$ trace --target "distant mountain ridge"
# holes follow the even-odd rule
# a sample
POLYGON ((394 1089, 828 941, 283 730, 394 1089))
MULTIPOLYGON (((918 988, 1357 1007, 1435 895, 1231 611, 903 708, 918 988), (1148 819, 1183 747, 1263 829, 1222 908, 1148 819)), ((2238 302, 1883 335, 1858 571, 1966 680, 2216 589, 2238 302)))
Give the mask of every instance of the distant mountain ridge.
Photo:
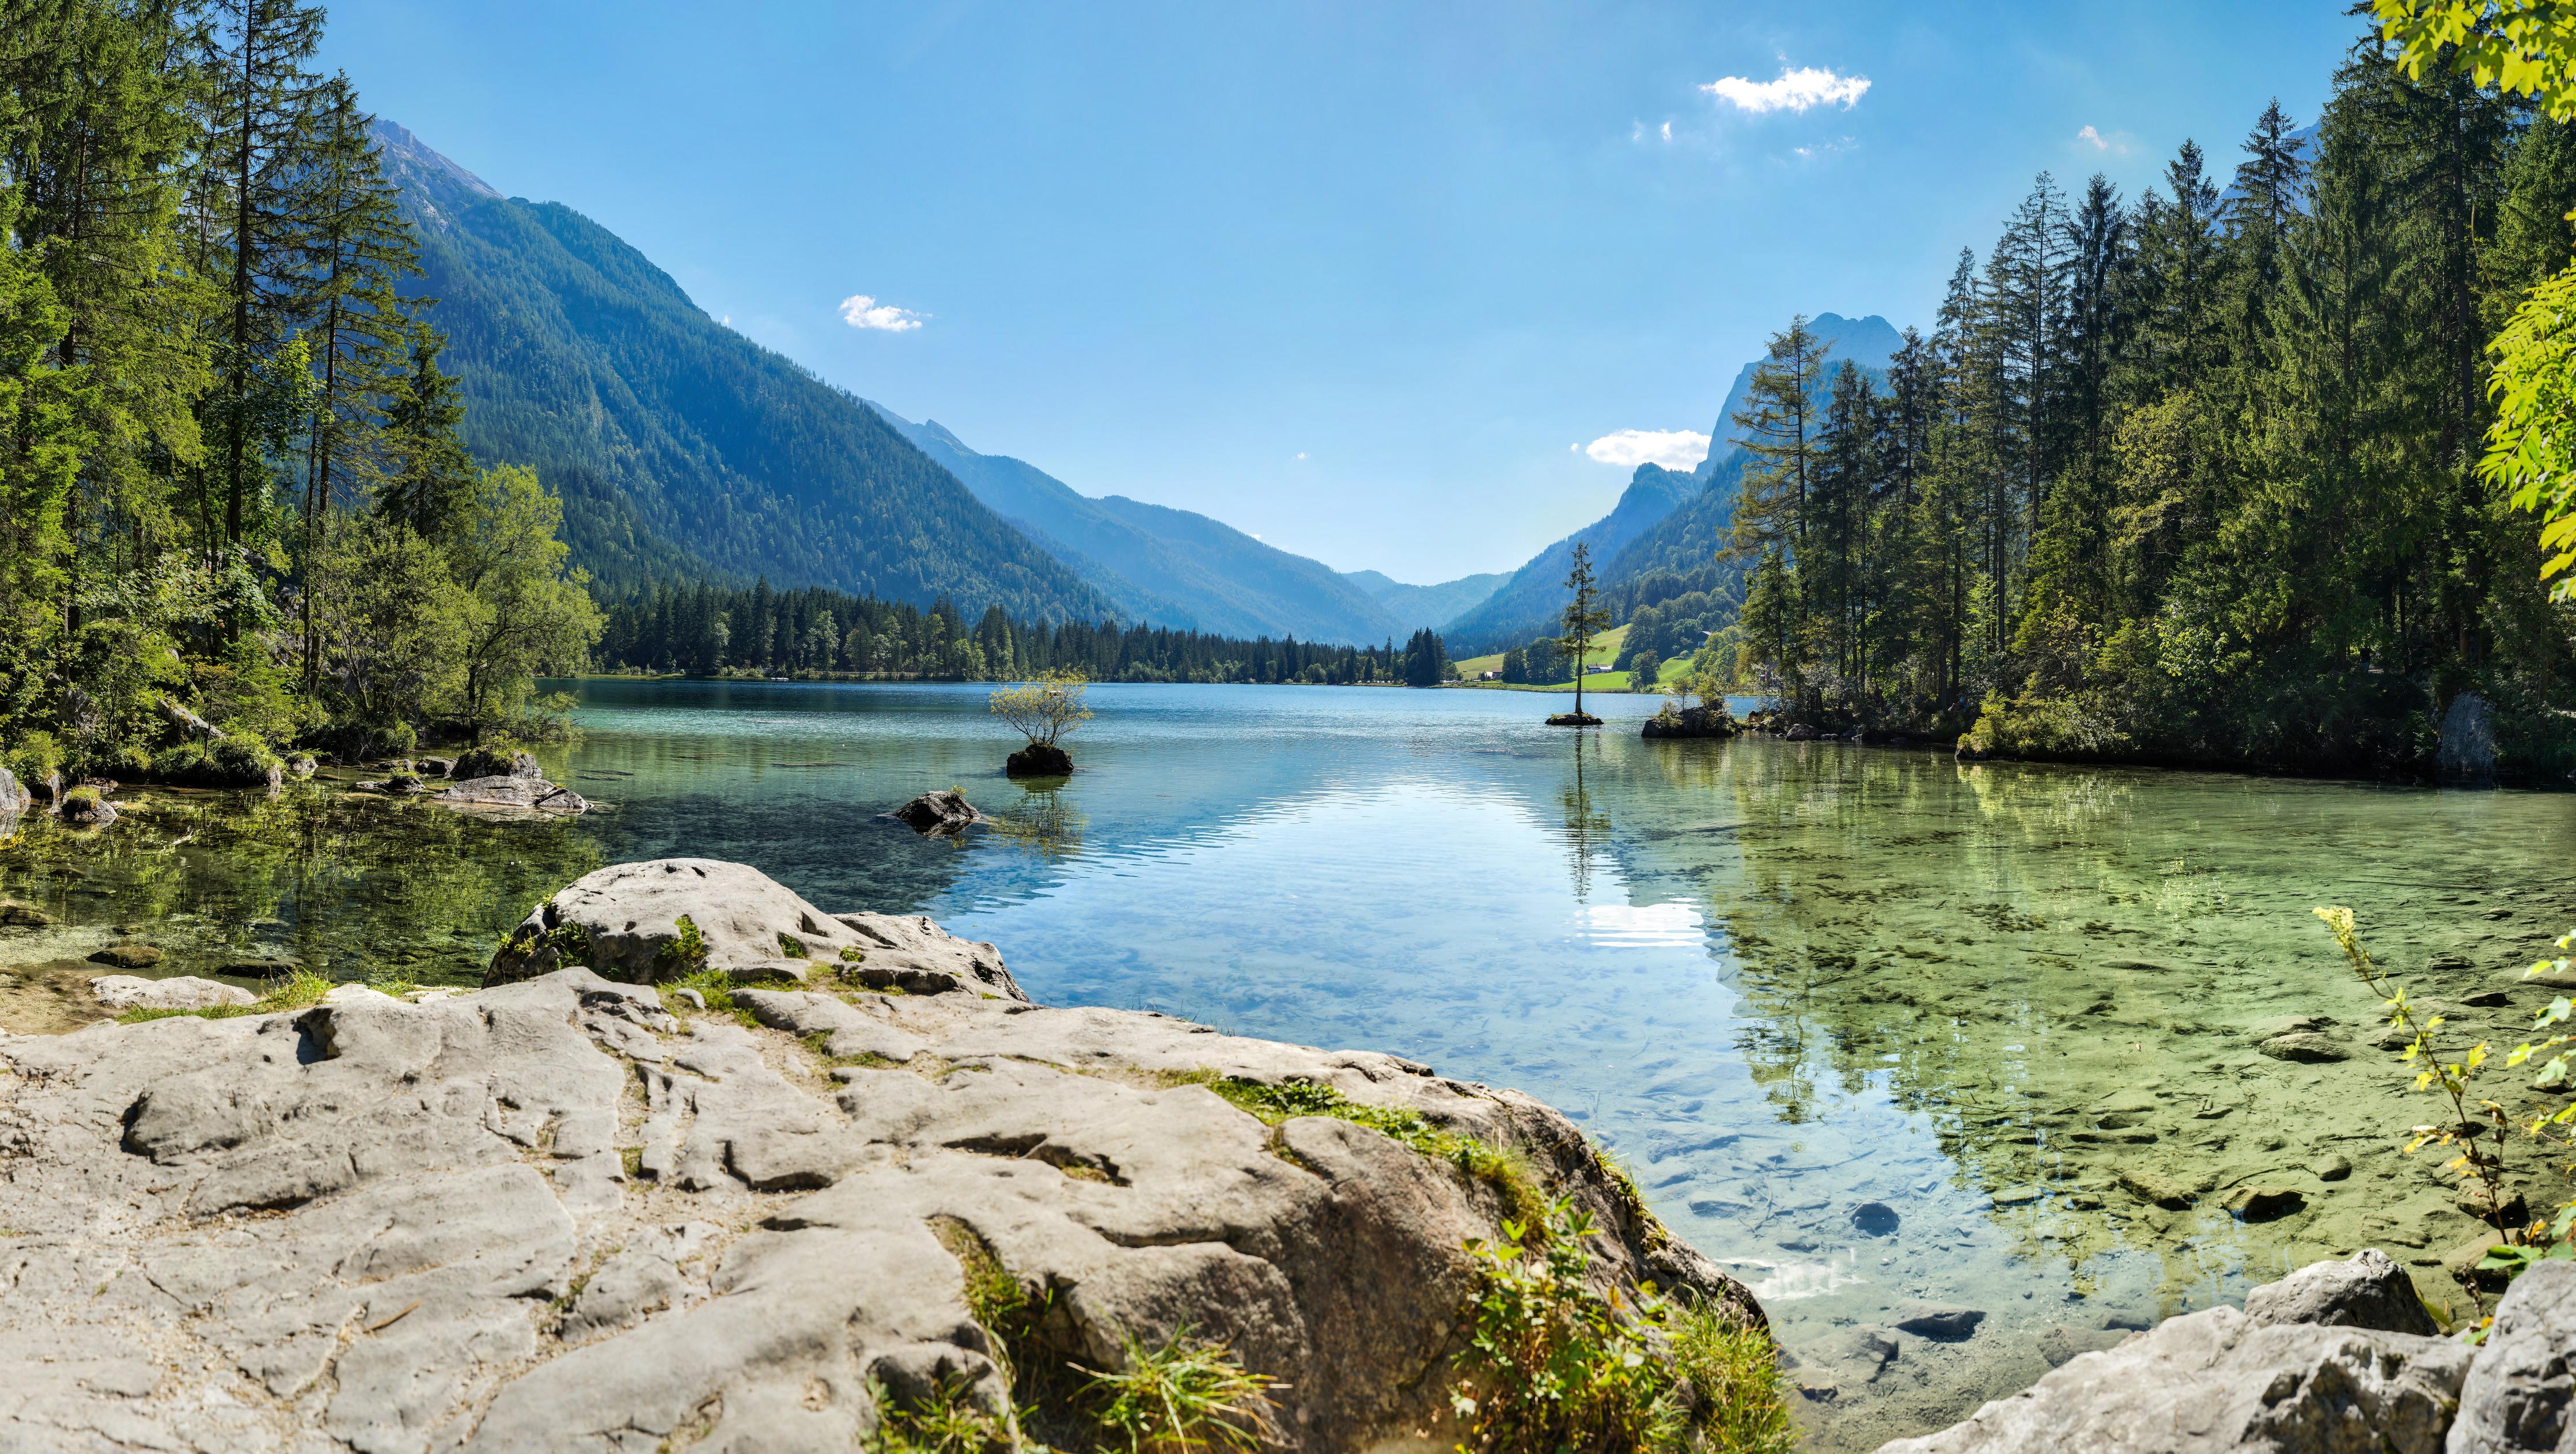
POLYGON ((1288 637, 1341 644, 1376 643, 1411 631, 1373 597, 1321 563, 1278 549, 1209 517, 1116 496, 1091 498, 1020 459, 977 452, 936 421, 913 422, 870 400, 867 406, 958 478, 986 505, 1028 531, 1137 619, 1240 637, 1288 637))
POLYGON ((1397 617, 1435 627, 1480 605, 1511 578, 1509 571, 1475 574, 1433 585, 1407 585, 1372 569, 1345 573, 1345 577, 1372 596, 1397 617))
MULTIPOLYGON (((1751 383, 1763 360, 1746 362, 1731 385, 1712 428, 1710 453, 1688 474, 1651 464, 1640 465, 1610 514, 1550 545, 1517 571, 1486 601, 1454 618, 1441 628, 1454 655, 1480 654, 1521 644, 1552 629, 1569 596, 1563 585, 1577 541, 1590 544, 1596 571, 1605 588, 1621 586, 1647 570, 1676 568, 1691 555, 1702 561, 1725 540, 1746 455, 1732 419, 1748 402, 1751 383)), ((1847 359, 1860 365, 1874 381, 1880 380, 1903 339, 1896 329, 1878 314, 1852 319, 1826 312, 1809 319, 1808 329, 1827 341, 1827 370, 1847 359)))
POLYGON ((574 557, 612 589, 666 579, 766 577, 780 586, 817 585, 925 604, 945 595, 971 615, 994 603, 1025 618, 1110 616, 1112 600, 1003 519, 872 411, 707 316, 666 273, 598 224, 563 205, 507 198, 400 127, 379 120, 374 134, 420 242, 426 276, 418 290, 440 300, 434 319, 450 340, 441 363, 458 376, 467 406, 464 439, 480 461, 530 464, 563 498, 574 557))

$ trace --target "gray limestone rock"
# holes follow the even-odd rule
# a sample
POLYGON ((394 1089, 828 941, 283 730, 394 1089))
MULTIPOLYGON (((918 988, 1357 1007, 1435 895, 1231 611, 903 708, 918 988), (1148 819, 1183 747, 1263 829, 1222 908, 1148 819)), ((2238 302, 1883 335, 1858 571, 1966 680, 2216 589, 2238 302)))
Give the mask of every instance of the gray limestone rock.
POLYGON ((2256 1323, 2353 1327, 2430 1337, 2440 1332, 2404 1268, 2378 1249, 2368 1249, 2347 1260, 2317 1262, 2277 1282, 2255 1288, 2246 1295, 2245 1312, 2256 1323))
POLYGON ((431 800, 456 808, 514 813, 568 816, 588 811, 589 803, 570 789, 531 775, 495 775, 460 781, 430 796, 431 800))
POLYGON ((533 910, 494 957, 488 979, 498 982, 547 972, 565 963, 585 964, 608 978, 648 984, 711 968, 749 980, 771 978, 802 982, 811 972, 856 963, 841 951, 864 952, 870 940, 764 875, 746 866, 713 860, 676 858, 610 866, 586 875, 533 910), (694 948, 678 926, 685 917, 695 930, 694 948))
POLYGON ((90 990, 99 1003, 112 1010, 147 1009, 187 1010, 226 1006, 250 1006, 258 999, 245 989, 194 976, 154 979, 128 975, 103 975, 90 980, 90 990))
POLYGON ((10 770, 0 766, 0 816, 22 813, 32 807, 33 797, 10 770))
POLYGON ((533 756, 525 751, 515 751, 505 754, 489 748, 469 748, 449 764, 446 774, 462 781, 495 777, 542 778, 542 769, 533 756))
POLYGON ((2570 1427, 2569 1406, 2576 1386, 2576 1263, 2544 1260, 2517 1279, 2496 1308, 2495 1321, 2461 1392, 2459 1413, 2447 1443, 2449 1454, 2554 1454, 2576 1441, 2576 1427, 2570 1427))
POLYGON ((2475 692, 2463 692, 2452 698, 2441 723, 2436 760, 2436 775, 2444 782, 2465 785, 2484 785, 2494 781, 2497 763, 2497 744, 2488 701, 2475 692))
POLYGON ((685 911, 720 968, 761 963, 783 929, 805 942, 807 964, 891 961, 956 980, 955 993, 886 995, 855 988, 734 991, 758 1025, 695 1010, 677 1019, 654 990, 577 967, 406 1002, 352 985, 303 1010, 211 1020, 183 1017, 0 1040, 0 1304, 0 1449, 505 1451, 853 1449, 879 1426, 875 1394, 942 1389, 999 1409, 1009 1355, 969 1310, 958 1248, 989 1256, 1051 1309, 1022 1355, 1117 1368, 1129 1347, 1191 1331, 1277 1379, 1279 1446, 1293 1454, 1404 1445, 1440 1415, 1459 1311, 1478 1274, 1465 1240, 1492 1236, 1512 1205, 1500 1188, 1356 1123, 1314 1116, 1267 1126, 1205 1087, 1208 1075, 1312 1082, 1517 1151, 1596 1219, 1595 1271, 1761 1312, 1744 1290, 1646 1216, 1567 1119, 1525 1096, 1444 1079, 1397 1057, 1237 1038, 1161 1015, 1029 1005, 993 954, 918 920, 828 916, 748 869, 682 860, 611 869, 559 894, 532 937, 572 949, 579 925, 611 974, 649 974, 685 911))
POLYGON ((1937 1434, 1887 1443, 1881 1454, 2214 1454, 2220 1451, 2270 1451, 2281 1454, 2437 1454, 2469 1370, 2471 1350, 2449 1340, 2352 1328, 2260 1323, 2234 1308, 2223 1307, 2172 1319, 2111 1349, 2074 1356, 2023 1393, 1985 1404, 1972 1417, 1937 1434))

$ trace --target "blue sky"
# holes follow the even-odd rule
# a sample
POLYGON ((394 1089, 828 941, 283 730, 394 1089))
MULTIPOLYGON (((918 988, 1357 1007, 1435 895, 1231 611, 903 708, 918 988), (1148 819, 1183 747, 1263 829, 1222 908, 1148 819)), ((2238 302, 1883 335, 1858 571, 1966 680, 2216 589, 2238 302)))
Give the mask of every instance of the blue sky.
POLYGON ((1626 430, 1707 432, 1732 375, 1793 312, 1831 311, 1925 325, 1961 245, 1983 248, 2042 168, 2070 187, 2098 168, 2133 196, 2189 136, 2230 169, 2251 120, 2274 95, 2305 125, 2360 24, 2338 0, 2239 3, 1375 4, 650 3, 334 0, 323 62, 349 71, 367 104, 512 195, 564 202, 621 234, 733 327, 911 418, 935 417, 979 450, 1019 455, 1080 489, 1199 510, 1341 569, 1375 568, 1418 583, 1510 567, 1612 504, 1629 471, 1583 447, 1626 430))

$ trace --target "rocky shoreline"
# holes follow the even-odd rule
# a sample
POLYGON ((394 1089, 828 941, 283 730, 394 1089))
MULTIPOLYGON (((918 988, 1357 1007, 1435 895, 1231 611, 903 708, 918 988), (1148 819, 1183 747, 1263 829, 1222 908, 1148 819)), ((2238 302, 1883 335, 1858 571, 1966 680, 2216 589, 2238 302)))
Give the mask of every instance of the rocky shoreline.
POLYGON ((1156 1014, 1031 1005, 994 952, 913 917, 826 913, 739 864, 666 860, 599 871, 541 905, 496 959, 491 987, 391 995, 351 984, 290 1010, 230 1004, 56 1036, 0 1036, 0 1367, 0 1447, 211 1450, 850 1449, 880 1426, 883 1399, 933 1395, 1002 1406, 1013 1352, 1108 1369, 1160 1339, 1206 1339, 1273 1379, 1272 1442, 1293 1450, 1432 1448, 1454 1443, 1443 1372, 1468 1335, 1460 1314, 1479 1274, 1465 1244, 1526 1213, 1527 1188, 1421 1146, 1491 1147, 1598 1222, 1590 1275, 1603 1292, 1645 1281, 1760 1323, 1751 1295, 1662 1227, 1570 1121, 1530 1097, 1446 1078, 1401 1058, 1237 1038, 1156 1014), (1039 1314, 1008 1335, 980 1322, 972 1284, 998 1274, 1039 1314), (1322 1114, 1250 1115, 1239 1095, 1285 1087, 1322 1114))

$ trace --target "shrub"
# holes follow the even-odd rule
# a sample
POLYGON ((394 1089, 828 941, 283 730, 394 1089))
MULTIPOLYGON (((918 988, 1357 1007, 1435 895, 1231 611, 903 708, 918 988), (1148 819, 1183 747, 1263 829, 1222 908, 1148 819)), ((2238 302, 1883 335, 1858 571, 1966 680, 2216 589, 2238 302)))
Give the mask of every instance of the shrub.
POLYGON ((1499 1191, 1512 1211, 1526 1220, 1533 1219, 1545 1208, 1535 1175, 1519 1152, 1438 1128, 1414 1111, 1369 1105, 1352 1101, 1329 1085, 1299 1078, 1269 1083, 1201 1071, 1165 1075, 1164 1084, 1199 1084, 1271 1126, 1298 1116, 1326 1116, 1368 1127, 1431 1159, 1446 1162, 1499 1191))
POLYGON ((690 916, 683 914, 675 920, 676 936, 657 949, 655 963, 658 978, 664 981, 687 979, 705 969, 709 950, 703 935, 690 916))
POLYGON ((1644 1287, 1631 1294, 1597 1292, 1590 1283, 1587 1240, 1600 1234, 1588 1215, 1561 1198, 1547 1205, 1540 1223, 1505 1220, 1502 1241, 1470 1240, 1468 1250, 1478 1263, 1479 1283, 1466 1312, 1470 1344, 1452 1363, 1462 1376, 1451 1385, 1451 1405, 1460 1425, 1461 1454, 1551 1454, 1570 1448, 1596 1454, 1784 1454, 1793 1438, 1774 1346, 1766 1330, 1744 1323, 1726 1306, 1681 1307, 1644 1287))
POLYGON ((150 776, 160 782, 176 784, 192 783, 203 773, 205 766, 205 752, 203 746, 192 738, 165 746, 151 757, 150 776))
POLYGON ((17 746, 0 756, 0 766, 5 766, 24 784, 31 785, 42 782, 60 771, 63 764, 63 753, 56 738, 51 733, 41 730, 31 730, 20 735, 17 746))
POLYGON ((210 746, 205 752, 205 769, 209 786, 251 787, 268 785, 282 775, 283 763, 265 741, 245 733, 231 733, 210 746))
POLYGON ((101 799, 97 788, 84 785, 71 788, 63 797, 62 806, 68 813, 75 810, 81 814, 98 807, 101 799))

